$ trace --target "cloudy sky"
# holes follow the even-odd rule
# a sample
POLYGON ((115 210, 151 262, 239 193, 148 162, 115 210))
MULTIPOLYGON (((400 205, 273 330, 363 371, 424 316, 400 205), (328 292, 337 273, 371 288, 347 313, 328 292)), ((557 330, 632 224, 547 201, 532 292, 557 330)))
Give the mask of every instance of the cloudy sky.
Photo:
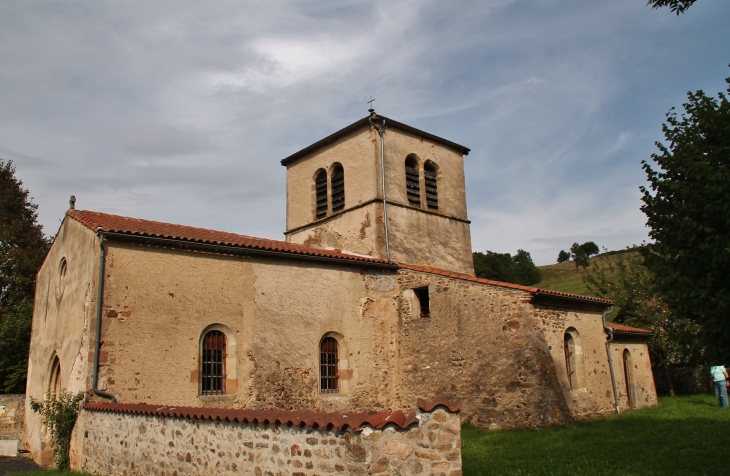
POLYGON ((370 95, 377 112, 472 148, 466 159, 467 194, 474 249, 514 253, 520 247, 530 252, 538 265, 554 262, 559 250, 587 239, 613 250, 647 239, 638 188, 646 181, 640 163, 654 152, 666 111, 685 102, 687 90, 702 89, 714 95, 726 89, 724 78, 730 75, 730 1, 700 0, 682 16, 646 7, 645 0, 313 1, 64 1, 4 0, 0 5, 0 158, 13 161, 37 205, 46 233, 54 235, 73 193, 80 208, 282 239, 285 222, 285 171, 280 159, 366 115, 370 95))

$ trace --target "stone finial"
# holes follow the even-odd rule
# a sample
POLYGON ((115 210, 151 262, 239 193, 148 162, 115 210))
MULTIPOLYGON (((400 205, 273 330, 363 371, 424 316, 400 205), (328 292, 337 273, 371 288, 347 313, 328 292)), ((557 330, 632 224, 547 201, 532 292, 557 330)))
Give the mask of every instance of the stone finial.
POLYGON ((75 195, 71 195, 69 201, 69 208, 70 210, 74 210, 75 209, 75 205, 76 199, 75 195))

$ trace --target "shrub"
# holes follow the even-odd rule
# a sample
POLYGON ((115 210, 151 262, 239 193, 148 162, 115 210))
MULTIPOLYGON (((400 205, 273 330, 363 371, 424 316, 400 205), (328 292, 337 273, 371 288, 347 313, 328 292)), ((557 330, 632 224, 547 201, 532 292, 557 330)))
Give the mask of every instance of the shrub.
POLYGON ((47 396, 43 402, 30 397, 30 405, 32 410, 40 414, 44 419, 51 433, 53 440, 53 450, 54 458, 58 470, 69 470, 69 454, 71 435, 80 411, 80 404, 85 396, 85 392, 80 392, 74 395, 63 389, 57 399, 47 396))

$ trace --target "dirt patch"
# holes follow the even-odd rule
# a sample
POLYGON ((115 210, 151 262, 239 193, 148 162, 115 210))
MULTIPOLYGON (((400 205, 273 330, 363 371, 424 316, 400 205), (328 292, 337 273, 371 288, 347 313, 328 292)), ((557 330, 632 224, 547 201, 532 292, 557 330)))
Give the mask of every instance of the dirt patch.
POLYGON ((43 469, 30 459, 22 457, 0 457, 0 476, 10 475, 19 472, 25 472, 40 471, 43 469))

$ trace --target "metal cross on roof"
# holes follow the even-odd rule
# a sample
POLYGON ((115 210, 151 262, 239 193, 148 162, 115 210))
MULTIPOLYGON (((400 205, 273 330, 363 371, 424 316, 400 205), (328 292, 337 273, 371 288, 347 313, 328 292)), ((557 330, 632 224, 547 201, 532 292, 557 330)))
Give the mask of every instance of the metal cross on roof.
POLYGON ((370 97, 371 98, 368 102, 369 105, 371 110, 373 109, 372 107, 372 103, 373 103, 375 99, 373 99, 371 95, 370 97))

